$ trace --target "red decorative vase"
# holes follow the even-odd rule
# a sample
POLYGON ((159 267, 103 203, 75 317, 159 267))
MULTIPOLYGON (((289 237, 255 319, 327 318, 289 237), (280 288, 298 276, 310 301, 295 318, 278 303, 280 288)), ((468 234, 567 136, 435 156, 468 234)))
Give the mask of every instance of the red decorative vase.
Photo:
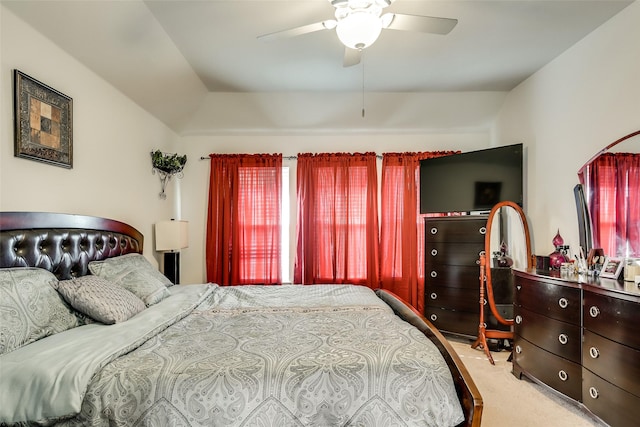
POLYGON ((560 270, 561 264, 569 261, 566 252, 567 248, 564 244, 564 240, 561 236, 558 229, 558 231, 552 241, 552 243, 556 249, 554 252, 549 255, 550 261, 550 268, 553 270, 560 270))

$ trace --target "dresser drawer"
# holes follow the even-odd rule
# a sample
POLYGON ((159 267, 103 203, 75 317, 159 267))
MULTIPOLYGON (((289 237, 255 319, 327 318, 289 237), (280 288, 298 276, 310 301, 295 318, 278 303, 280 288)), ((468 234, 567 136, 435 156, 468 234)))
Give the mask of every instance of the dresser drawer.
POLYGON ((425 259, 426 265, 463 265, 470 266, 477 265, 479 270, 479 260, 480 254, 484 252, 484 243, 462 243, 440 242, 426 242, 425 259))
POLYGON ((500 304, 507 303, 513 305, 514 295, 514 277, 511 268, 491 268, 492 285, 495 302, 500 304))
POLYGON ((587 369, 583 369, 583 402, 588 409, 612 427, 625 427, 638 425, 638 420, 640 420, 640 397, 634 395, 610 383, 591 372, 587 369))
POLYGON ((577 401, 581 401, 581 366, 544 350, 536 346, 516 334, 514 341, 514 362, 527 374, 537 379, 563 394, 577 401))
POLYGON ((596 294, 585 290, 584 295, 584 327, 610 339, 634 348, 640 349, 640 333, 637 331, 640 326, 640 311, 638 303, 615 298, 600 294, 596 294))
POLYGON ((583 355, 583 366, 602 378, 635 395, 640 397, 640 351, 615 342, 605 338, 586 329, 584 332, 583 355))
POLYGON ((441 286, 433 286, 426 289, 425 301, 425 305, 442 308, 452 309, 470 312, 479 313, 479 290, 475 289, 441 286))
POLYGON ((520 277, 515 277, 515 288, 514 303, 517 305, 548 317, 576 325, 580 325, 581 311, 581 290, 577 288, 536 281, 520 277))
POLYGON ((515 307, 515 331, 518 335, 539 347, 552 353, 579 364, 581 361, 581 328, 576 325, 556 320, 525 309, 521 307, 515 307))
POLYGON ((478 266, 458 266, 438 265, 436 266, 431 266, 425 269, 425 288, 441 285, 448 286, 471 289, 475 289, 475 293, 479 296, 479 279, 480 271, 478 266))
POLYGON ((430 219, 429 217, 425 222, 425 242, 473 242, 484 243, 486 231, 486 222, 487 218, 479 217, 451 217, 447 218, 430 219))
POLYGON ((459 311, 448 310, 436 307, 427 306, 425 309, 425 317, 430 321, 442 332, 447 332, 475 337, 478 335, 479 313, 479 309, 474 313, 459 311))

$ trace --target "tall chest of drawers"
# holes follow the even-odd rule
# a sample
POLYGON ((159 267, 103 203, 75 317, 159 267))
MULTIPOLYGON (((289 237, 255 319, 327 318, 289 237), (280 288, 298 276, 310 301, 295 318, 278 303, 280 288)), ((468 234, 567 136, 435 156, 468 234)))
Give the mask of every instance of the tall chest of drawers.
POLYGON ((515 271, 515 288, 514 308, 515 312, 513 374, 519 377, 525 375, 549 386, 573 400, 581 407, 612 427, 624 427, 637 424, 640 419, 640 296, 640 289, 634 284, 615 280, 587 278, 578 276, 560 277, 559 273, 547 272, 543 273, 532 271, 515 271))
MULTIPOLYGON (((479 257, 484 250, 487 216, 480 215, 476 216, 425 218, 425 315, 442 332, 476 338, 478 332, 479 312, 479 257)), ((512 298, 511 273, 510 269, 492 269, 497 304, 508 304, 510 315, 512 298)), ((488 305, 486 305, 487 322, 493 330, 504 326, 497 324, 493 317, 488 315, 488 305)))

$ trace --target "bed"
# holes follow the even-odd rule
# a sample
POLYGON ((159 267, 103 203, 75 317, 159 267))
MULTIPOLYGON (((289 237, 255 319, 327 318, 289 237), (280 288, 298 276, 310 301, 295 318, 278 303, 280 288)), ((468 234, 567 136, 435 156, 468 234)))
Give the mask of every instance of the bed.
POLYGON ((467 370, 446 340, 425 318, 390 292, 346 285, 220 287, 214 284, 172 285, 141 255, 145 238, 128 224, 103 218, 56 213, 2 212, 0 216, 0 317, 0 425, 56 425, 67 426, 136 425, 159 426, 396 426, 480 426, 483 401, 467 370))

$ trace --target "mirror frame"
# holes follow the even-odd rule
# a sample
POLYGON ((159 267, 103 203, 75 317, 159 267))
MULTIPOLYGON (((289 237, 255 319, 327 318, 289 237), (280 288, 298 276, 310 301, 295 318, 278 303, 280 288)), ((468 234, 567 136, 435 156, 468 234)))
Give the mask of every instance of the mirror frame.
POLYGON ((526 217, 521 207, 515 203, 510 201, 502 201, 495 205, 491 210, 487 219, 485 238, 485 247, 484 251, 480 256, 480 274, 479 278, 480 290, 480 318, 478 334, 476 341, 472 344, 472 348, 482 347, 484 352, 491 364, 495 364, 489 349, 487 338, 502 339, 513 339, 513 331, 491 330, 487 330, 484 315, 485 286, 487 299, 492 314, 500 324, 507 325, 514 325, 514 319, 505 319, 499 312, 496 306, 494 298, 491 274, 491 268, 487 266, 487 254, 491 254, 491 231, 494 218, 503 207, 509 207, 514 209, 518 214, 521 220, 525 237, 527 269, 533 268, 534 264, 534 258, 532 254, 530 234, 526 217))
POLYGON ((590 252, 594 245, 592 213, 589 204, 589 196, 584 192, 585 178, 584 174, 587 167, 591 164, 600 156, 606 153, 615 146, 627 140, 640 135, 640 129, 626 135, 609 144, 594 155, 579 169, 577 174, 579 182, 574 188, 574 194, 578 218, 578 224, 580 241, 580 245, 584 248, 585 254, 590 252))
POLYGON ((486 265, 488 254, 491 254, 491 231, 493 219, 502 207, 511 207, 519 214, 523 227, 525 237, 527 269, 533 268, 534 264, 532 253, 530 234, 526 217, 521 207, 515 203, 510 201, 504 201, 495 205, 490 212, 487 222, 485 240, 485 271, 487 295, 491 311, 499 323, 506 325, 513 325, 514 319, 506 319, 502 317, 496 307, 493 294, 493 290, 491 274, 491 268, 486 265))

